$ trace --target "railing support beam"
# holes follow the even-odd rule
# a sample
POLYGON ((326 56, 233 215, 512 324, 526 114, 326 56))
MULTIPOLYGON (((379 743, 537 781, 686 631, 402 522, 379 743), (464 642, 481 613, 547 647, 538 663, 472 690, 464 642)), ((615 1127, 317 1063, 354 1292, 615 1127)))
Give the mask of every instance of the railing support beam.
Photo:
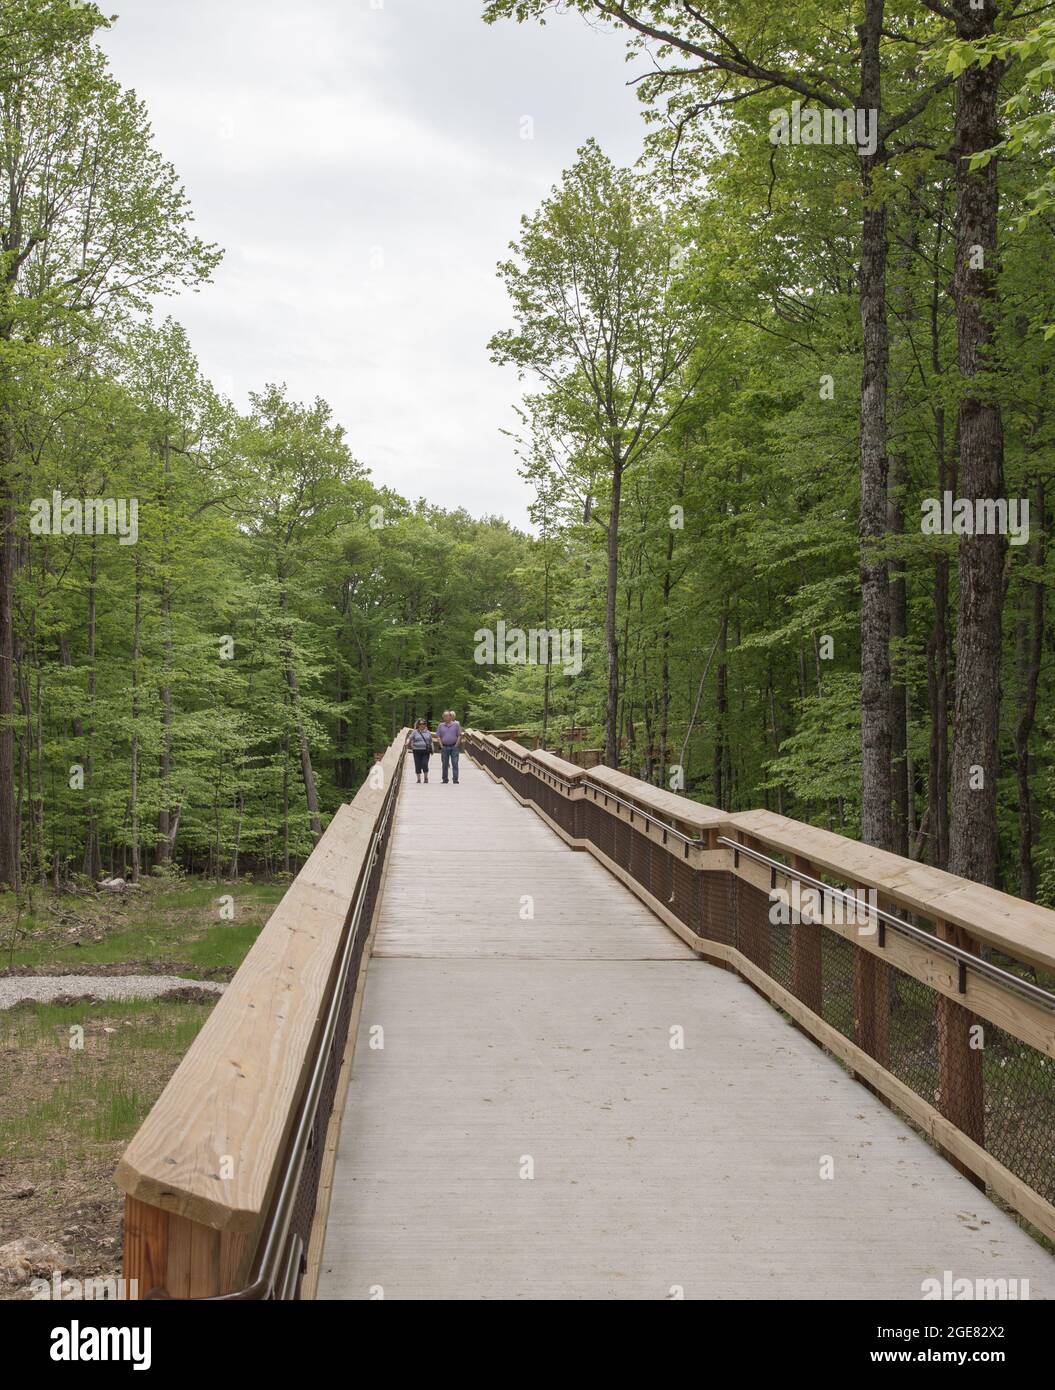
MULTIPOLYGON (((955 1126, 983 1148, 985 1132, 983 1064, 984 1025, 970 1010, 946 995, 938 999, 939 1109, 955 1126)), ((965 950, 977 951, 977 945, 959 928, 944 922, 936 922, 937 935, 965 950)), ((984 1184, 953 1156, 945 1154, 956 1167, 977 1186, 984 1188, 984 1184)))

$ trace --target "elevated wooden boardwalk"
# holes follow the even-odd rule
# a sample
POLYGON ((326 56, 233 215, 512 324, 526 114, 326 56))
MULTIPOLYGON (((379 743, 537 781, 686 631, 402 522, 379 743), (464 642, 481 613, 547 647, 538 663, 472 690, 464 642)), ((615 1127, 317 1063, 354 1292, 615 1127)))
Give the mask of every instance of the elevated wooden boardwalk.
POLYGON ((318 1290, 319 1298, 746 1298, 919 1299, 927 1277, 1028 1280, 1032 1299, 1055 1294, 1055 1260, 888 1108, 731 972, 704 962, 592 856, 577 852, 463 755, 461 785, 441 785, 437 758, 428 787, 404 772, 340 1140, 318 1290))

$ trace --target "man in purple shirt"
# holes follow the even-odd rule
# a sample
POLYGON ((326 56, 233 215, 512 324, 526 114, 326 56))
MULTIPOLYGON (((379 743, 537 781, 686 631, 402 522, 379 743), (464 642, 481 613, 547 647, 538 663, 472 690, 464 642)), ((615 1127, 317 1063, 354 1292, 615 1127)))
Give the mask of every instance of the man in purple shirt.
POLYGON ((462 732, 453 710, 443 711, 443 719, 437 728, 437 735, 440 743, 442 782, 447 784, 449 770, 453 770, 453 782, 458 785, 459 755, 459 744, 462 732))

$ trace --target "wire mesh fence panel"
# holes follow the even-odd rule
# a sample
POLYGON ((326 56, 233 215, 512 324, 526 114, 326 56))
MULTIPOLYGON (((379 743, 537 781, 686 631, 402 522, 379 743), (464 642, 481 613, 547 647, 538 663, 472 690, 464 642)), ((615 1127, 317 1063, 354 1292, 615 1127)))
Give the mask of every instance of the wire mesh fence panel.
POLYGON ((632 833, 627 822, 617 818, 613 817, 613 852, 612 856, 617 864, 624 867, 629 866, 632 833))
POLYGON ((800 921, 793 926, 790 943, 791 959, 791 980, 788 987, 795 996, 813 1012, 819 1016, 823 1014, 822 995, 822 939, 826 928, 814 922, 800 921))
POLYGON ((588 796, 580 802, 579 811, 580 837, 596 845, 600 846, 600 828, 598 822, 598 811, 592 799, 588 796))
POLYGON ((894 1075, 930 1104, 936 1106, 940 1103, 938 1000, 938 993, 928 985, 891 967, 888 971, 889 1013, 889 1050, 887 1066, 894 1075))
POLYGON ((985 1023, 980 1038, 985 1043, 981 1050, 984 1099, 985 1147, 994 1157, 1046 1199, 1055 1203, 1055 1060, 991 1023, 985 1023))
POLYGON ((595 823, 597 834, 595 842, 604 854, 611 859, 615 860, 615 827, 614 818, 604 809, 600 803, 594 801, 595 823))
POLYGON ((768 894, 750 884, 741 882, 737 894, 737 943, 740 950, 755 966, 768 973, 770 948, 769 935, 770 928, 769 915, 770 902, 768 894))
POLYGON ((852 1040, 855 1033, 854 990, 854 944, 831 930, 824 930, 821 939, 822 1014, 824 1021, 852 1040))
POLYGON ((698 934, 703 934, 700 917, 698 873, 687 863, 676 854, 668 857, 671 887, 666 902, 677 918, 698 934))
POLYGON ((646 891, 653 893, 652 880, 652 845, 646 834, 639 830, 630 830, 630 853, 628 862, 631 875, 646 891))
POLYGON ((651 848, 650 861, 650 892, 659 903, 680 917, 674 902, 674 859, 669 850, 660 844, 653 844, 651 848))
POLYGON ((791 923, 772 920, 771 904, 767 903, 767 916, 769 924, 768 939, 768 972, 774 980, 789 991, 793 990, 794 978, 793 939, 798 927, 791 923))
MULTIPOLYGON (((697 915, 693 926, 704 938, 733 947, 736 941, 736 924, 738 909, 736 904, 737 882, 733 875, 723 871, 698 874, 699 884, 697 915)), ((686 878, 694 872, 686 865, 678 864, 678 877, 686 878)))

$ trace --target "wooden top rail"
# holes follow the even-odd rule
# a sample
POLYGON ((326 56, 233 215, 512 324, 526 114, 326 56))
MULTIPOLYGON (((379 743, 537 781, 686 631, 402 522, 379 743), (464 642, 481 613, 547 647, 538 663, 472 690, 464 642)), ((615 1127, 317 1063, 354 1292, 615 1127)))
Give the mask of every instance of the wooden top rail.
POLYGON ((1055 968, 1055 912, 941 871, 765 810, 727 814, 610 768, 574 769, 551 754, 522 755, 518 746, 471 738, 492 775, 507 782, 517 799, 534 807, 570 845, 593 853, 699 954, 730 966, 921 1129, 974 1181, 988 1185, 1051 1239, 1055 1239, 1055 1164, 1048 1121, 1054 1092, 1050 1061, 1055 1057, 1055 990, 989 958, 978 943, 986 943, 1020 963, 1055 968), (773 917, 774 889, 797 915, 773 917), (814 895, 791 907, 792 883, 814 895), (932 931, 905 919, 909 912, 929 920, 932 931), (681 868, 677 874, 663 857, 664 850, 681 868))
POLYGON ((599 788, 657 818, 688 827, 697 838, 748 837, 782 855, 808 861, 815 869, 880 893, 890 903, 938 924, 951 926, 1025 964, 1055 972, 1055 911, 915 861, 763 809, 730 814, 650 784, 627 773, 604 767, 584 769, 548 753, 524 750, 521 745, 469 730, 465 732, 511 754, 529 768, 534 761, 579 788, 599 788))
POLYGON ((765 810, 730 814, 726 834, 742 833, 783 854, 806 858, 817 868, 836 876, 851 877, 857 886, 873 888, 891 901, 932 921, 952 924, 1017 960, 1049 970, 1055 970, 1055 912, 944 871, 765 810))
POLYGON ((531 750, 528 755, 529 760, 536 762, 547 771, 559 777, 567 783, 577 783, 585 774, 585 769, 578 765, 568 762, 557 755, 546 750, 531 750))
POLYGON ((121 1159, 114 1180, 130 1198, 215 1230, 249 1235, 259 1228, 314 1057, 320 1023, 337 956, 387 790, 398 767, 408 730, 402 730, 381 761, 382 777, 373 772, 350 805, 341 806, 256 940, 242 964, 121 1159))
POLYGON ((728 824, 727 813, 648 783, 631 775, 605 767, 595 767, 586 771, 587 785, 595 784, 657 816, 677 821, 702 834, 709 830, 720 830, 728 824))

